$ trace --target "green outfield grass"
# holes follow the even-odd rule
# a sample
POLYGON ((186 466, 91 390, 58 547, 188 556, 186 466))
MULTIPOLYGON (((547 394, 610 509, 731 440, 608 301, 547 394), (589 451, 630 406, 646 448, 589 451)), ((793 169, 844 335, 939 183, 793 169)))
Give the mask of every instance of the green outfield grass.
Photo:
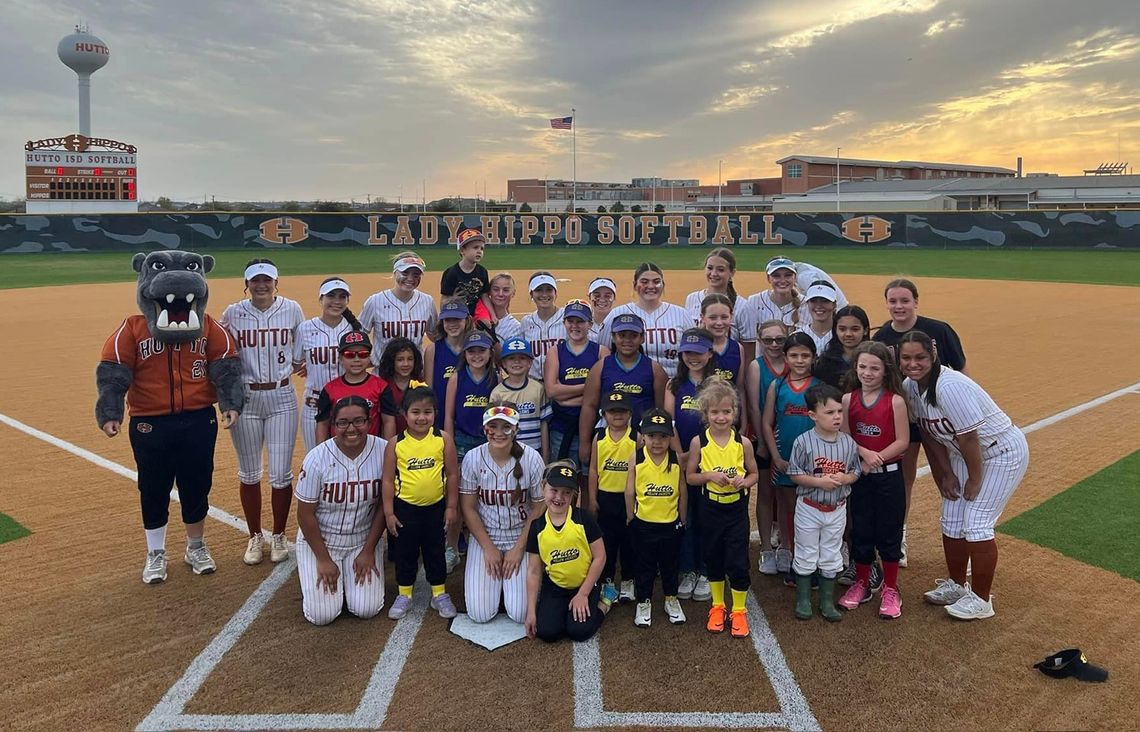
POLYGON ((1140 581, 1140 554, 1137 550, 1137 518, 1140 514, 1140 450, 1082 481, 1040 505, 1000 525, 1000 531, 1046 547, 1083 562, 1140 581))
POLYGON ((0 544, 19 539, 29 535, 30 531, 12 518, 0 512, 0 544))
MULTIPOLYGON (((763 247, 737 248, 740 270, 759 271, 770 257, 781 254, 817 265, 832 274, 861 274, 1065 282, 1138 286, 1140 282, 1140 253, 1120 251, 970 250, 864 249, 763 247)), ((643 261, 652 260, 667 270, 700 268, 705 248, 597 247, 502 247, 488 248, 483 264, 491 271, 529 272, 538 269, 585 269, 622 277, 643 261)), ((0 256, 0 289, 134 280, 130 253, 54 253, 50 254, 11 254, 0 256)), ((372 248, 219 250, 210 253, 218 260, 213 276, 239 276, 247 260, 256 256, 273 258, 284 274, 343 274, 390 271, 388 259, 396 250, 391 247, 372 248)), ((419 249, 433 271, 441 271, 457 258, 452 249, 437 247, 419 249)))

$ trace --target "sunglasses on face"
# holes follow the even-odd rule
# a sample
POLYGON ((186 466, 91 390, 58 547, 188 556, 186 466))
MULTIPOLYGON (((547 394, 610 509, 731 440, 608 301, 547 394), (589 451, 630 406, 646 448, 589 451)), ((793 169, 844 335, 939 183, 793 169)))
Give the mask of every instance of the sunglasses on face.
POLYGON ((786 337, 762 337, 760 339, 763 344, 768 345, 783 345, 786 341, 786 337))
POLYGON ((518 418, 518 412, 514 409, 510 407, 500 406, 496 406, 487 410, 487 417, 501 417, 518 418))
POLYGON ((363 428, 369 423, 369 419, 366 417, 359 417, 351 420, 345 419, 341 419, 335 420, 334 424, 336 428, 342 430, 347 429, 350 425, 359 429, 363 428))
POLYGON ((357 359, 355 358, 366 359, 370 357, 370 350, 360 350, 356 351, 352 350, 348 350, 341 353, 343 358, 357 359))

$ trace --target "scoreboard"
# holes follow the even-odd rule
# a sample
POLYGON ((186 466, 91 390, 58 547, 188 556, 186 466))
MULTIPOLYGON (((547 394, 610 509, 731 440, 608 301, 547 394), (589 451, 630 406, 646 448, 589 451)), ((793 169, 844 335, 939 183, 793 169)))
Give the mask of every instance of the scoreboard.
POLYGON ((69 135, 61 138, 53 138, 27 143, 25 149, 26 197, 30 213, 33 208, 41 212, 65 211, 70 212, 101 212, 137 210, 137 154, 135 146, 111 140, 87 138, 81 135, 69 135))

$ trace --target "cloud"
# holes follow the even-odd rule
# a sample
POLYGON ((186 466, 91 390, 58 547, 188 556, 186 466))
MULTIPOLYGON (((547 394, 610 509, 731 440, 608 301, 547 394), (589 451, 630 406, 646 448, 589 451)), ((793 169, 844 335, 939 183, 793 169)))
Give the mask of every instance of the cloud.
POLYGON ((721 113, 732 112, 754 106, 760 100, 779 91, 781 87, 776 85, 755 85, 744 87, 734 87, 724 91, 710 109, 710 113, 721 113))
MULTIPOLYGON (((832 16, 826 20, 781 36, 764 44, 757 51, 760 56, 785 53, 796 53, 811 46, 822 39, 836 34, 853 25, 890 15, 920 15, 925 14, 937 7, 941 0, 856 0, 844 4, 837 10, 827 13, 832 16)), ((799 14, 805 10, 801 4, 789 5, 786 12, 799 14)))
POLYGON ((1106 64, 1115 64, 1135 59, 1140 53, 1140 37, 1122 32, 1118 29, 1107 28, 1067 44, 1064 52, 1059 55, 1021 64, 1002 73, 1000 78, 1011 80, 1030 80, 1056 78, 1070 75, 1075 71, 1106 64))
POLYGON ((943 33, 959 29, 965 26, 966 22, 958 13, 953 13, 946 18, 938 20, 928 26, 924 34, 927 37, 933 37, 943 33))

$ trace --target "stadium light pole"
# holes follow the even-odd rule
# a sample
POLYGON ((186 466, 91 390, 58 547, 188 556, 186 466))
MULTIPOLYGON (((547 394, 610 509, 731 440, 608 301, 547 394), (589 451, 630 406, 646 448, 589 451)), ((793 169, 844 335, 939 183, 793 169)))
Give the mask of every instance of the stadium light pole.
POLYGON ((841 212, 840 194, 840 154, 841 148, 837 146, 836 161, 836 212, 841 212))
POLYGON ((718 213, 722 213, 722 177, 723 159, 718 160, 718 213))

